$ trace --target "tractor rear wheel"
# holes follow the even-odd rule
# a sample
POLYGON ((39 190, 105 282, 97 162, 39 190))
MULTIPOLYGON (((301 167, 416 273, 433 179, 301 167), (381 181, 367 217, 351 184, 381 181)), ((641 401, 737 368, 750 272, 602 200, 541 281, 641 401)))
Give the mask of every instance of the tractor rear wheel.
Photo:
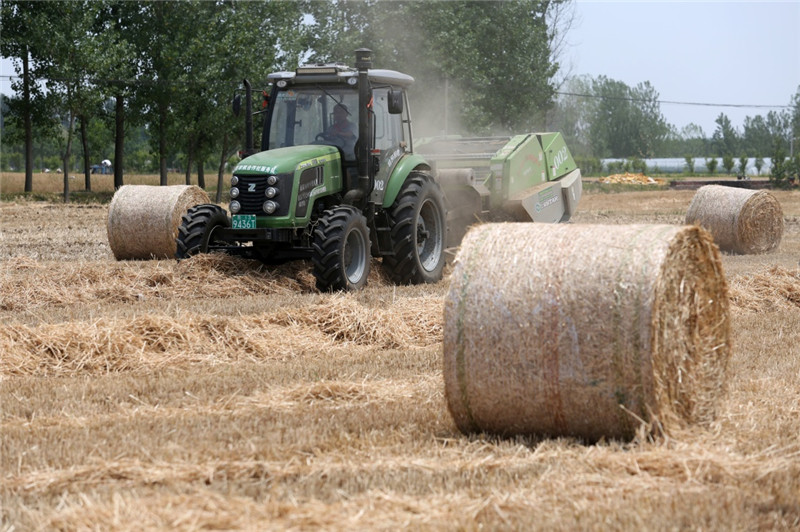
POLYGON ((214 232, 217 228, 230 226, 230 221, 225 210, 215 204, 201 204, 191 208, 183 215, 181 224, 178 231, 176 255, 177 260, 188 258, 199 253, 207 253, 210 245, 215 243, 214 232))
POLYGON ((440 188, 427 173, 412 172, 401 188, 397 198, 389 210, 391 243, 395 254, 383 257, 383 266, 396 284, 408 284, 434 283, 441 280, 445 260, 444 255, 446 228, 446 222, 443 195, 440 188))
POLYGON ((313 273, 316 279, 316 286, 320 291, 355 290, 361 289, 366 285, 370 269, 370 239, 366 219, 362 213, 354 207, 342 205, 326 211, 321 216, 313 233, 313 273))

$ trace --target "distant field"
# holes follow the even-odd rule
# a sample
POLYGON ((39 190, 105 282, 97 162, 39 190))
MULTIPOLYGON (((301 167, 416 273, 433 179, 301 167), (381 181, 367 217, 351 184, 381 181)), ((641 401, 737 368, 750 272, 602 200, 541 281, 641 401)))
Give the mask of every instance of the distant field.
MULTIPOLYGON (((107 204, 68 205, 20 199, 0 202, 0 530, 417 530, 798 530, 800 522, 800 191, 777 191, 787 222, 783 241, 775 254, 722 257, 731 288, 734 350, 726 389, 716 422, 662 438, 588 444, 570 438, 502 438, 459 434, 446 409, 441 368, 442 304, 450 283, 398 288, 387 283, 376 262, 367 289, 355 294, 317 294, 308 264, 298 262, 274 268, 224 257, 197 257, 188 261, 115 262, 106 242, 107 204)), ((593 224, 655 223, 680 224, 694 192, 663 190, 585 194, 573 223, 593 224)), ((38 174, 34 186, 60 193, 60 176, 38 174)), ((22 182, 3 174, 3 194, 22 182)), ((109 185, 112 176, 96 176, 94 189, 109 185)), ((130 183, 150 183, 153 176, 131 176, 130 183)), ((183 176, 170 175, 172 185, 182 183, 183 176)))
MULTIPOLYGON (((33 192, 40 194, 63 194, 63 174, 54 172, 33 174, 33 192)), ((3 172, 0 176, 0 193, 5 195, 22 193, 24 189, 24 181, 25 177, 23 172, 3 172)), ((109 174, 91 174, 91 191, 97 193, 114 193, 114 176, 109 174)), ((157 185, 161 182, 158 174, 124 174, 124 184, 147 185, 157 185)), ((86 191, 84 175, 80 174, 70 174, 70 193, 80 193, 86 191)), ((168 173, 168 184, 173 185, 185 184, 185 174, 168 173)), ((216 191, 217 177, 216 173, 207 173, 205 177, 206 181, 206 189, 216 191)), ((197 175, 192 175, 192 184, 197 184, 197 175)))

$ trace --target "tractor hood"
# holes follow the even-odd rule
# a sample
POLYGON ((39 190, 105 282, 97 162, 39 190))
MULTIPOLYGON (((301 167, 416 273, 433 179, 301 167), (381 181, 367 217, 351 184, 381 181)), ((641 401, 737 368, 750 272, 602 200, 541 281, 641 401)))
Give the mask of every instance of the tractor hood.
POLYGON ((291 147, 279 148, 257 153, 240 161, 234 169, 234 173, 238 175, 291 174, 306 168, 320 165, 340 159, 339 149, 326 145, 300 145, 291 147))

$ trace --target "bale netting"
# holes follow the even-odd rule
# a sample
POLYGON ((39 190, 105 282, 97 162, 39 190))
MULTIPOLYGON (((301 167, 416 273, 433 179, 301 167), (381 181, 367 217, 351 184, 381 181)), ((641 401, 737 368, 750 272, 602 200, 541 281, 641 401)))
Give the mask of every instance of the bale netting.
POLYGON ((176 251, 176 240, 182 216, 193 206, 210 202, 207 193, 198 187, 184 185, 166 186, 125 185, 116 191, 110 204, 107 222, 108 240, 114 257, 118 260, 162 258, 174 258, 176 251))
POLYGON ((602 438, 631 439, 642 424, 654 434, 712 420, 724 386, 726 369, 731 353, 728 292, 718 249, 707 232, 698 226, 650 225, 608 226, 513 223, 478 225, 468 233, 457 256, 444 309, 444 376, 447 405, 458 428, 465 433, 483 432, 504 435, 575 436, 592 442, 602 438))
POLYGON ((753 190, 717 185, 706 185, 697 190, 688 209, 685 220, 687 224, 699 224, 709 231, 722 251, 740 254, 763 254, 774 250, 779 246, 784 230, 783 214, 779 201, 767 190, 753 190))

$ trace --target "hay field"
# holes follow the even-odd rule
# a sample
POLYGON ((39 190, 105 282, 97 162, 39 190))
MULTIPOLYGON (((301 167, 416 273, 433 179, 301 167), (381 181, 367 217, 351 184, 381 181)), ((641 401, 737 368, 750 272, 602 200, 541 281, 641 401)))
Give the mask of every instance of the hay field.
MULTIPOLYGON (((200 257, 178 264, 173 261, 115 262, 104 233, 107 206, 1 203, 0 296, 0 528, 4 530, 394 530, 401 528, 429 530, 768 530, 800 529, 800 192, 776 192, 787 222, 779 250, 769 255, 722 257, 731 286, 734 351, 720 415, 713 423, 654 440, 642 433, 632 442, 602 441, 591 446, 573 439, 462 437, 445 408, 441 359, 442 304, 449 282, 420 287, 392 287, 375 268, 367 290, 357 294, 316 294, 308 265, 298 263, 272 269, 224 257, 200 257)), ((682 222, 692 190, 585 195, 575 223, 682 222)))

